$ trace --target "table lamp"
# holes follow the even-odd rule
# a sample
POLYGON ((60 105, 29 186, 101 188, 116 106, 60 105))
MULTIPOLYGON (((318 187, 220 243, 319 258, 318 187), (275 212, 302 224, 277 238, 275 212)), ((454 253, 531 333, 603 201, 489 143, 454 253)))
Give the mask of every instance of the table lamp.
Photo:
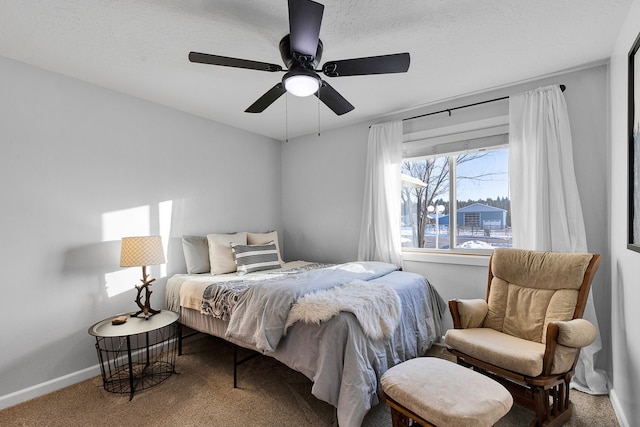
POLYGON ((135 285, 137 292, 136 302, 140 309, 137 313, 133 314, 132 317, 136 317, 143 313, 145 320, 154 314, 161 312, 150 307, 151 283, 156 279, 149 279, 146 269, 147 265, 158 265, 166 262, 162 244, 161 236, 142 236, 140 237, 122 237, 120 267, 129 267, 142 266, 142 280, 141 278, 142 285, 135 285), (141 302, 143 290, 145 293, 145 300, 143 305, 141 302))

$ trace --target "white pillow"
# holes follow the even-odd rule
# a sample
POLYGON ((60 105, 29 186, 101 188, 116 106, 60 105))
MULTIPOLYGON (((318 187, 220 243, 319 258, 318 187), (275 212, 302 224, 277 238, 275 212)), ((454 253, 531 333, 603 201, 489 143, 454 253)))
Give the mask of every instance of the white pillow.
POLYGON ((232 244, 247 245, 247 232, 239 232, 241 233, 225 234, 208 234, 207 238, 209 249, 209 254, 211 269, 211 274, 222 274, 234 272, 236 271, 236 265, 231 248, 232 244))
POLYGON ((232 245, 232 250, 237 267, 238 274, 244 274, 258 271, 276 269, 281 267, 278 257, 276 247, 273 241, 265 245, 232 245))
POLYGON ((272 231, 264 233, 247 232, 247 245, 262 245, 267 244, 270 242, 274 242, 276 247, 278 258, 279 263, 282 264, 283 262, 282 258, 279 244, 278 239, 278 235, 277 231, 272 231))

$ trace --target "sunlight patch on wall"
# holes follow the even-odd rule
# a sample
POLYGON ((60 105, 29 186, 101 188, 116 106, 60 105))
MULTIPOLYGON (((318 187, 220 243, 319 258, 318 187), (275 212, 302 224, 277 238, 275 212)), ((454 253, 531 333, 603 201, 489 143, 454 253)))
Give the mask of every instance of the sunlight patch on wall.
MULTIPOLYGON (((171 224, 173 201, 169 199, 169 201, 160 202, 158 205, 158 221, 159 235, 162 236, 163 246, 165 257, 168 257, 168 246, 169 238, 171 234, 171 224)), ((161 272, 161 276, 163 277, 167 275, 167 265, 166 263, 160 266, 161 272)))
POLYGON ((140 267, 132 267, 110 273, 105 274, 105 283, 108 297, 110 298, 130 290, 133 290, 135 286, 141 284, 140 280, 142 277, 142 271, 140 267))
MULTIPOLYGON (((150 205, 141 206, 102 214, 102 241, 120 241, 123 237, 138 236, 161 235, 163 242, 163 248, 166 256, 168 243, 171 229, 172 201, 163 201, 156 206, 150 205)), ((105 274, 105 283, 108 297, 112 297, 134 289, 134 286, 141 283, 142 273, 142 267, 131 267, 105 274)), ((148 271, 152 277, 157 277, 157 266, 151 266, 148 271)), ((167 268, 165 263, 160 268, 160 276, 166 276, 167 268)))

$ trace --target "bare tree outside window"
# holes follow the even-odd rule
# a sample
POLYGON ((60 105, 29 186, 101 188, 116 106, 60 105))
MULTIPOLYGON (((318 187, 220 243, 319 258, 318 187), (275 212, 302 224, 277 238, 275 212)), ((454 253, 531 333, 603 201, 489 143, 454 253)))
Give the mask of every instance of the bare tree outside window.
POLYGON ((445 197, 448 201, 449 189, 449 166, 447 157, 439 157, 435 158, 412 161, 404 161, 402 165, 402 173, 418 179, 427 185, 423 187, 402 187, 403 220, 408 222, 412 230, 412 246, 421 248, 425 247, 425 229, 430 222, 431 216, 428 211, 428 206, 433 205, 434 201, 439 200, 441 205, 445 206, 444 213, 448 212, 448 203, 441 198, 445 197))

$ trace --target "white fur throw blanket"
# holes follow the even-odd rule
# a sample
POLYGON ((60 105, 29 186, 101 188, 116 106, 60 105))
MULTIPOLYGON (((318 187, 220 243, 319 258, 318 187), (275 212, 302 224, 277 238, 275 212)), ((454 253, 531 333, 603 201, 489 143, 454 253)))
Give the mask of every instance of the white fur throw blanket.
POLYGON ((297 321, 318 324, 329 319, 341 311, 351 312, 355 315, 366 335, 373 339, 387 338, 392 335, 399 321, 402 309, 400 298, 394 290, 386 285, 378 283, 356 280, 340 286, 307 294, 299 299, 293 305, 288 315, 285 327, 285 333, 291 325, 297 321))

